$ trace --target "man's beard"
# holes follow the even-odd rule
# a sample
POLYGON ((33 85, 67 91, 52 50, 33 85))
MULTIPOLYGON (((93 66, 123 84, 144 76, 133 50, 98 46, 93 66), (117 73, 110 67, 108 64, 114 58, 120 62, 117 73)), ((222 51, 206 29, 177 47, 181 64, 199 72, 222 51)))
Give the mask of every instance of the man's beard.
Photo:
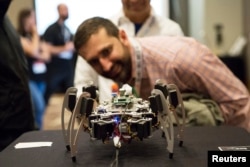
POLYGON ((126 47, 123 46, 124 50, 123 59, 118 61, 114 62, 114 64, 108 72, 103 71, 102 75, 105 77, 112 79, 117 82, 121 82, 124 83, 129 82, 127 81, 131 78, 132 72, 132 66, 131 57, 129 51, 126 47), (116 69, 121 69, 121 71, 114 76, 112 76, 113 70, 115 70, 116 69))
POLYGON ((68 15, 62 15, 61 18, 65 21, 68 19, 68 15))

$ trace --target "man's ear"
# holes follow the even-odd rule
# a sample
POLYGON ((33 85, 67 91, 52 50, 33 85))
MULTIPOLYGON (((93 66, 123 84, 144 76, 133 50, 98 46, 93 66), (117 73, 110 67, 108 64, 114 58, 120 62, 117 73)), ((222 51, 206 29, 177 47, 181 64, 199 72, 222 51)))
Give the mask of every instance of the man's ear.
POLYGON ((126 45, 127 45, 128 41, 128 37, 126 33, 123 29, 119 29, 119 38, 122 43, 126 45))

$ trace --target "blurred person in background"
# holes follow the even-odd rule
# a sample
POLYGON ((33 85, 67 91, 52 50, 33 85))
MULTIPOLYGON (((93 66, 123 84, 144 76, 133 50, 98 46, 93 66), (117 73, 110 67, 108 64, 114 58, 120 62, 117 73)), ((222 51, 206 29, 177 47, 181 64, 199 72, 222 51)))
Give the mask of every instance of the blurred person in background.
POLYGON ((19 12, 18 19, 18 25, 17 29, 21 37, 21 43, 25 53, 28 62, 29 74, 29 86, 31 91, 31 95, 34 109, 34 113, 36 124, 38 129, 42 129, 43 125, 43 118, 46 106, 44 97, 46 86, 46 73, 47 69, 46 64, 50 59, 49 45, 40 39, 37 29, 34 9, 23 9, 19 12))
POLYGON ((67 88, 73 86, 74 72, 74 46, 72 40, 73 40, 73 36, 68 28, 65 24, 66 19, 67 20, 69 16, 68 12, 68 8, 66 4, 59 4, 57 7, 59 17, 58 20, 47 28, 43 36, 44 40, 50 44, 51 60, 48 64, 47 81, 47 87, 45 95, 46 104, 47 102, 48 104, 50 96, 58 90, 65 92, 67 88))
MULTIPOLYGON (((150 0, 121 0, 122 4, 122 9, 111 17, 110 20, 121 29, 125 30, 128 36, 132 37, 136 36, 137 37, 156 36, 160 35, 175 36, 184 36, 183 32, 179 24, 168 18, 157 15, 150 3, 150 0)), ((111 88, 115 81, 106 78, 97 74, 96 72, 82 57, 78 56, 76 64, 74 84, 78 90, 81 90, 83 86, 86 86, 91 80, 99 88, 100 100, 101 101, 107 100, 111 99, 111 88)), ((79 93, 82 91, 77 91, 79 93)))
POLYGON ((12 142, 16 139, 22 134, 29 131, 35 130, 33 113, 30 93, 28 81, 28 69, 26 60, 20 41, 20 37, 17 32, 12 25, 6 15, 6 13, 11 2, 11 0, 0 0, 0 151, 1 151, 12 142))

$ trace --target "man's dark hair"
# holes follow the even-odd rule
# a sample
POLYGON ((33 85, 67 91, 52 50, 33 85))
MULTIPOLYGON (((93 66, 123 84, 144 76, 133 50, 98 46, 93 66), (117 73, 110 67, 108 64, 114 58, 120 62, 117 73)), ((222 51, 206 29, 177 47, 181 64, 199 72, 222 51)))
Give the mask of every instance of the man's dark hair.
POLYGON ((106 31, 108 35, 113 36, 118 38, 119 36, 119 30, 117 26, 113 24, 110 20, 100 17, 92 17, 94 18, 90 18, 82 22, 77 29, 77 30, 74 37, 74 45, 77 52, 78 52, 80 48, 86 44, 91 36, 92 35, 96 33, 102 28, 104 28, 106 31))

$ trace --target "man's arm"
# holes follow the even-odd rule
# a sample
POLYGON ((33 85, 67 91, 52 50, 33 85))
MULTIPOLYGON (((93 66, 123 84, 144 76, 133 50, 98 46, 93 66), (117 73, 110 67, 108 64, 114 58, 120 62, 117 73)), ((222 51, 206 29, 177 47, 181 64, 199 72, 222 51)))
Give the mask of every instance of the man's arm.
POLYGON ((73 51, 74 49, 74 47, 73 42, 68 42, 64 44, 65 45, 56 46, 50 43, 49 45, 49 49, 52 55, 57 55, 61 53, 61 52, 68 51, 73 51))
POLYGON ((171 64, 172 71, 171 73, 173 82, 182 82, 177 85, 185 85, 185 89, 193 92, 202 94, 207 96, 214 100, 220 107, 225 120, 225 123, 229 125, 239 126, 245 128, 250 132, 250 98, 249 93, 246 87, 226 66, 223 62, 206 47, 199 44, 195 42, 190 42, 189 48, 182 48, 182 50, 178 52, 178 56, 174 60, 175 62, 171 64))

